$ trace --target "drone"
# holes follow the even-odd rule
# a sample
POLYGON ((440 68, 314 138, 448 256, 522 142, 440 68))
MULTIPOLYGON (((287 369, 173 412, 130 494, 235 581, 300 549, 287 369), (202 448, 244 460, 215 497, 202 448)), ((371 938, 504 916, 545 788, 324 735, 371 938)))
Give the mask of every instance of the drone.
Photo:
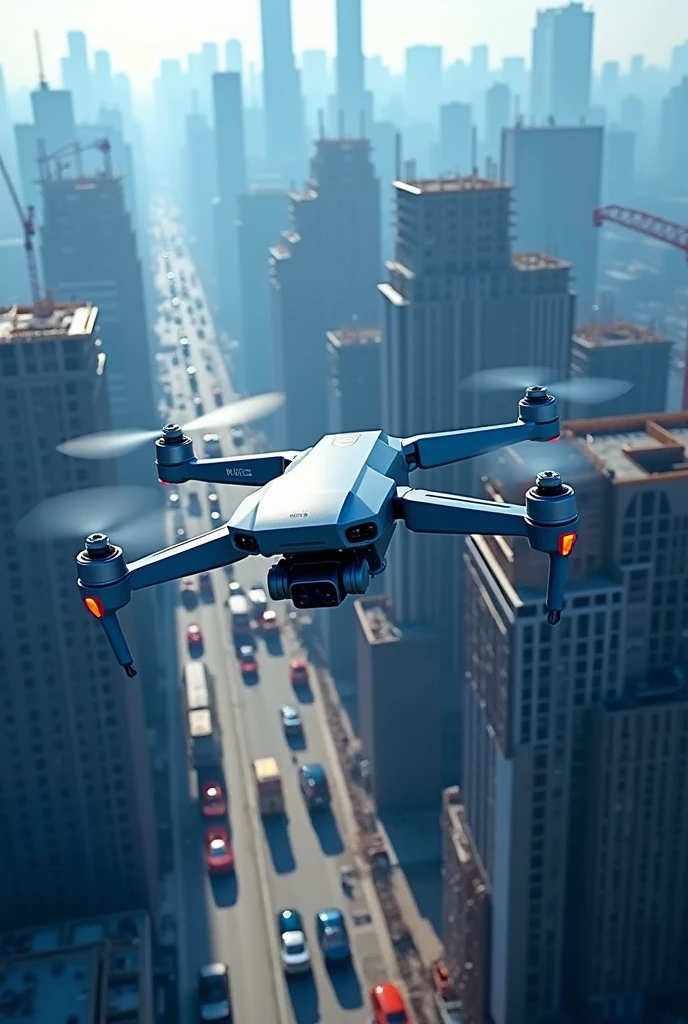
POLYGON ((323 436, 311 449, 197 460, 191 439, 177 423, 165 426, 155 443, 157 471, 161 484, 180 484, 190 481, 239 484, 254 488, 224 526, 127 564, 123 551, 103 533, 91 533, 76 558, 80 596, 87 609, 101 623, 116 658, 129 678, 137 674, 117 613, 128 604, 134 591, 230 565, 255 555, 279 558, 267 572, 267 588, 273 601, 291 599, 296 609, 334 608, 349 595, 365 595, 371 579, 385 570, 385 555, 399 521, 411 532, 454 535, 497 535, 526 537, 531 547, 550 556, 545 606, 549 624, 558 624, 564 604, 568 558, 576 541, 579 520, 574 492, 554 470, 539 473, 522 506, 412 488, 409 484, 410 472, 459 462, 523 441, 549 442, 560 438, 560 424, 556 400, 544 386, 530 386, 518 404, 518 420, 507 424, 396 438, 379 429, 323 436))

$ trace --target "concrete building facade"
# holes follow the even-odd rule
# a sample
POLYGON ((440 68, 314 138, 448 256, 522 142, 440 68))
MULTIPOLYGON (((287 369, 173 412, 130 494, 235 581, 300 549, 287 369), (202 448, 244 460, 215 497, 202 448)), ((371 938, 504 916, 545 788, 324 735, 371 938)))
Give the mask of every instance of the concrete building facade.
MULTIPOLYGON (((156 837, 141 685, 125 685, 102 630, 84 610, 74 584, 76 539, 44 541, 16 537, 16 526, 39 501, 69 491, 113 483, 111 463, 67 459, 54 449, 63 439, 109 427, 105 355, 96 324, 97 310, 92 306, 58 305, 50 315, 37 316, 31 308, 0 309, 0 460, 0 524, 4 539, 0 547, 0 698, 0 929, 17 928, 77 916, 155 906, 157 862, 156 837)), ((138 637, 134 623, 128 623, 134 645, 138 637)))
POLYGON ((531 77, 531 117, 535 125, 542 125, 549 117, 561 125, 577 125, 584 122, 589 113, 592 76, 592 53, 594 22, 594 12, 585 10, 582 3, 570 2, 567 6, 538 10, 532 38, 531 77))

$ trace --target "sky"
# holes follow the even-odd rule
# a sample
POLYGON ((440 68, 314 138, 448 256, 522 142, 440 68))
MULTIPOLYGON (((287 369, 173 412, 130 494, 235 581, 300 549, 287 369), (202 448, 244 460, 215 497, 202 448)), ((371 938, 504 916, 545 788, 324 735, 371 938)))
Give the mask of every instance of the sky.
MULTIPOLYGON (((87 33, 90 50, 109 49, 115 69, 127 72, 139 87, 153 80, 161 57, 183 57, 206 41, 222 42, 234 36, 243 41, 247 61, 261 62, 259 0, 17 0, 4 0, 0 7, 8 13, 0 14, 0 60, 9 89, 34 85, 37 78, 33 31, 40 30, 47 78, 55 87, 60 85, 59 60, 66 50, 65 33, 71 29, 81 29, 87 33)), ((414 44, 443 44, 446 62, 467 57, 472 45, 487 42, 491 51, 491 65, 498 65, 505 55, 529 56, 531 30, 538 7, 561 5, 531 0, 363 0, 364 52, 381 54, 394 70, 402 69, 404 48, 414 44)), ((595 66, 606 60, 620 60, 624 66, 633 54, 643 53, 649 63, 667 67, 673 45, 688 39, 688 0, 598 0, 588 5, 595 10, 595 66)), ((334 53, 334 0, 292 0, 295 50, 324 49, 334 53)))

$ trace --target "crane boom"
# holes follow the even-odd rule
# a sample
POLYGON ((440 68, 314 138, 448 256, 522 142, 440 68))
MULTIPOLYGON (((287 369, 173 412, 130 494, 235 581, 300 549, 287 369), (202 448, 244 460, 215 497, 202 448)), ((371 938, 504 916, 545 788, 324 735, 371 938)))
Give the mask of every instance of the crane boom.
POLYGON ((34 214, 34 208, 31 206, 24 210, 5 163, 0 154, 0 171, 8 189, 9 193, 18 215, 22 226, 29 279, 33 305, 36 309, 41 306, 41 296, 37 266, 33 243, 33 238, 36 232, 34 214))

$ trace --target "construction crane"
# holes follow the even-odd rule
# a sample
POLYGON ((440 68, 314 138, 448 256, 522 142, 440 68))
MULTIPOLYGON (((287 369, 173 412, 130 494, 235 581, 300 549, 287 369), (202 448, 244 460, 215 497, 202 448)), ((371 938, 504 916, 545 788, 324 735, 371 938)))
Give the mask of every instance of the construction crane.
POLYGON ((7 186, 9 193, 22 225, 25 252, 33 306, 36 311, 40 310, 45 304, 41 294, 38 272, 33 240, 36 233, 35 216, 35 210, 33 206, 29 206, 24 210, 7 168, 0 155, 0 172, 7 186))
POLYGON ((107 178, 112 176, 111 142, 106 138, 101 138, 88 143, 73 142, 66 145, 49 155, 43 154, 38 157, 40 177, 40 181, 62 180, 62 172, 70 167, 70 161, 65 159, 67 157, 74 158, 77 177, 83 177, 82 153, 94 150, 100 151, 103 157, 103 173, 107 178))
MULTIPOLYGON (((617 205, 608 205, 594 209, 593 222, 595 227, 601 227, 605 222, 627 228, 648 237, 664 243, 683 252, 688 260, 688 227, 676 223, 648 213, 617 205)), ((684 361, 682 396, 682 410, 688 410, 688 338, 687 340, 684 361)))

